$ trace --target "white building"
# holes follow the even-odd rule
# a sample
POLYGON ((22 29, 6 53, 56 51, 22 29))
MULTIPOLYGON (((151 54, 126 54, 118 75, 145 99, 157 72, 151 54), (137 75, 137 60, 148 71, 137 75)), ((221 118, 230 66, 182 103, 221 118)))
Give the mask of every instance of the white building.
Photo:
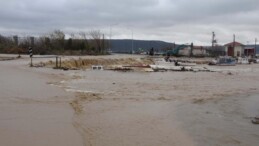
POLYGON ((239 57, 244 55, 244 47, 246 46, 238 42, 232 42, 224 45, 225 47, 225 49, 226 55, 234 57, 239 57))

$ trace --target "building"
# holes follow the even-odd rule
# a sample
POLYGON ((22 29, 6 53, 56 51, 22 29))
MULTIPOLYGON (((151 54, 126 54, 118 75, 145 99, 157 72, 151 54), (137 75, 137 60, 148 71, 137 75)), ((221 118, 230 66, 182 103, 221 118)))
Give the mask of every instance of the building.
POLYGON ((207 54, 205 53, 207 53, 205 48, 202 46, 193 46, 192 55, 195 56, 206 56, 207 54))
POLYGON ((206 48, 202 46, 193 46, 192 50, 191 51, 191 46, 188 46, 184 48, 179 50, 179 55, 183 56, 197 56, 202 57, 200 56, 205 56, 207 55, 206 48), (192 52, 192 55, 191 54, 192 52))
POLYGON ((232 42, 224 45, 226 54, 227 56, 238 57, 242 56, 244 55, 244 51, 245 45, 242 44, 238 42, 232 42))
POLYGON ((221 56, 225 56, 226 55, 225 48, 224 46, 217 45, 213 47, 209 46, 211 47, 205 47, 206 51, 209 55, 214 57, 221 56))
POLYGON ((255 47, 251 47, 247 46, 244 48, 244 55, 247 56, 254 56, 256 54, 255 49, 255 47))
POLYGON ((252 56, 257 55, 255 56, 259 56, 259 45, 257 44, 249 44, 251 45, 246 45, 245 48, 245 53, 249 54, 248 55, 252 54, 252 56), (251 53, 254 51, 254 54, 251 53))

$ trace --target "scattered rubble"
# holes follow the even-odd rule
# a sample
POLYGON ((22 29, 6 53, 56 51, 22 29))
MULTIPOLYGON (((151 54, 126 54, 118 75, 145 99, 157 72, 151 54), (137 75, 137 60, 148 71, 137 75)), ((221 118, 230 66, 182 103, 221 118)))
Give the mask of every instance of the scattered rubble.
POLYGON ((259 124, 259 116, 255 116, 257 117, 252 118, 251 122, 254 124, 259 124))

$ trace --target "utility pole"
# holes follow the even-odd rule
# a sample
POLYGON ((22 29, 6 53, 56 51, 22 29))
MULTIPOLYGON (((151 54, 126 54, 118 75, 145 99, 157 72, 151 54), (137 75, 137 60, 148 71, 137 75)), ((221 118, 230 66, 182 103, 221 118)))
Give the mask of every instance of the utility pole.
POLYGON ((133 29, 132 31, 132 48, 131 49, 133 55, 133 29))
POLYGON ((213 51, 215 40, 215 34, 216 33, 212 32, 212 49, 213 51))
POLYGON ((255 58, 256 54, 256 49, 257 45, 256 47, 257 42, 257 38, 255 38, 255 46, 254 55, 255 58))
POLYGON ((113 50, 111 49, 112 47, 112 39, 111 41, 112 37, 112 27, 118 25, 120 23, 113 23, 115 24, 110 24, 110 32, 109 36, 110 34, 109 39, 109 51, 113 50))
POLYGON ((103 38, 102 42, 103 46, 102 53, 104 53, 105 48, 105 44, 104 35, 103 33, 103 38))
POLYGON ((110 26, 110 30, 109 43, 109 50, 108 51, 112 50, 111 49, 111 40, 112 32, 111 34, 112 30, 111 25, 110 26))
POLYGON ((234 57, 235 55, 235 34, 233 34, 233 47, 234 57))
MULTIPOLYGON (((212 48, 212 52, 215 52, 213 50, 217 51, 215 49, 215 47, 217 43, 215 32, 212 32, 212 47, 210 48, 212 48)), ((218 53, 216 53, 216 54, 217 54, 218 53)))
POLYGON ((190 46, 191 50, 190 53, 190 57, 193 57, 193 41, 190 46))

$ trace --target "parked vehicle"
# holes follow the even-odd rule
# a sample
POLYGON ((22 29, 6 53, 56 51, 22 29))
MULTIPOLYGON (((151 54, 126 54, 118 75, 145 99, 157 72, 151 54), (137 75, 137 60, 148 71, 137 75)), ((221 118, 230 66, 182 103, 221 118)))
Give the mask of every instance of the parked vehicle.
POLYGON ((180 45, 174 49, 170 50, 168 50, 168 51, 164 53, 164 55, 169 56, 175 56, 179 55, 179 52, 180 50, 185 48, 189 46, 184 44, 182 45, 180 45))

